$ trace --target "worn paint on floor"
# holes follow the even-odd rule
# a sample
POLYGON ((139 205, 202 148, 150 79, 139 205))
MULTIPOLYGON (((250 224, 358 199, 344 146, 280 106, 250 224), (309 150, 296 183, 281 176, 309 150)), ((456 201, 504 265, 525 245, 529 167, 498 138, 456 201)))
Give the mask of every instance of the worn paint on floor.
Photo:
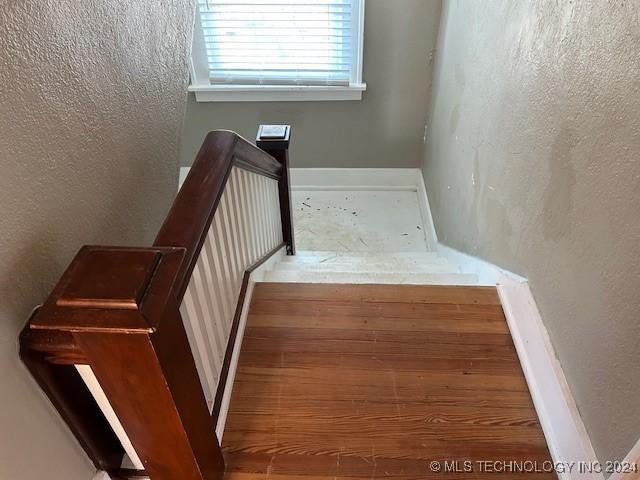
POLYGON ((317 250, 347 252, 375 252, 428 251, 429 247, 425 238, 425 232, 418 204, 417 192, 399 191, 292 191, 296 247, 300 250, 317 250))

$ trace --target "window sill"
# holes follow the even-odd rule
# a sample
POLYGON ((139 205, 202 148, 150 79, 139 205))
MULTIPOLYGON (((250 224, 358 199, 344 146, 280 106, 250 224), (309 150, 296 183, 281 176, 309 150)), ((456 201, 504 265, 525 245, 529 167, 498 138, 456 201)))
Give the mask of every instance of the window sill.
POLYGON ((361 100, 362 92, 366 90, 366 84, 361 83, 348 86, 294 86, 290 85, 282 86, 271 85, 267 86, 227 85, 190 85, 188 90, 195 93, 196 102, 264 102, 287 101, 346 101, 361 100))

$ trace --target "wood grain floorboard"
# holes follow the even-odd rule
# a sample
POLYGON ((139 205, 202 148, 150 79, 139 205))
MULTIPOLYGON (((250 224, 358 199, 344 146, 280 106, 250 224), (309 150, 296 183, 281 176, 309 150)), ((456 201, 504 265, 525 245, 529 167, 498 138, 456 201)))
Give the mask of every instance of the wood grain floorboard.
POLYGON ((499 473, 483 471, 477 461, 514 462, 532 461, 542 465, 550 457, 494 287, 278 284, 260 283, 254 290, 223 440, 227 469, 226 480, 308 480, 392 478, 401 479, 464 478, 556 478, 553 473, 499 473), (433 472, 430 467, 430 462, 471 461, 472 472, 433 472))
POLYGON ((334 315, 328 316, 317 315, 269 314, 262 315, 254 313, 252 317, 252 326, 256 328, 263 327, 282 327, 332 329, 339 328, 345 330, 368 330, 383 331, 388 330, 398 332, 407 331, 467 333, 488 333, 509 334, 508 328, 503 318, 502 310, 493 306, 492 311, 481 313, 474 312, 456 311, 448 313, 448 322, 442 322, 437 315, 424 315, 419 318, 407 318, 395 317, 391 319, 380 316, 352 317, 334 315))
POLYGON ((252 304, 254 314, 259 314, 289 316, 329 316, 334 317, 345 316, 364 317, 368 319, 379 317, 391 319, 399 318, 410 319, 417 319, 427 322, 432 318, 436 320, 444 315, 449 315, 448 321, 480 318, 502 317, 501 309, 497 306, 491 305, 480 305, 476 306, 466 305, 438 304, 389 302, 357 301, 359 302, 339 301, 314 301, 295 299, 284 301, 280 299, 255 299, 252 304))
POLYGON ((325 301, 330 300, 343 300, 347 301, 407 303, 412 304, 426 303, 431 304, 482 305, 501 305, 495 287, 437 286, 426 286, 404 285, 400 286, 378 285, 351 285, 345 289, 343 284, 296 284, 294 289, 288 283, 262 283, 260 290, 253 294, 255 299, 282 299, 291 300, 295 299, 325 301))

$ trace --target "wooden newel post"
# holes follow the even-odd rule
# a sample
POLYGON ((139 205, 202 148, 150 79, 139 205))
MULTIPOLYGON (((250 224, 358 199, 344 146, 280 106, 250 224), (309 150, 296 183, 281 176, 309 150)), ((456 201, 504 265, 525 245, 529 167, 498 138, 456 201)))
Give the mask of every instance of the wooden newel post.
POLYGON ((77 356, 90 367, 89 373, 94 376, 128 437, 146 472, 152 480, 217 480, 223 478, 224 464, 213 421, 209 413, 178 307, 175 294, 177 273, 184 258, 185 250, 181 248, 139 248, 83 247, 73 261, 44 305, 31 320, 30 328, 37 331, 71 334, 77 346, 77 356))
POLYGON ((290 141, 291 126, 287 125, 260 125, 258 131, 256 141, 257 146, 275 158, 283 167, 281 180, 279 182, 279 192, 281 219, 283 234, 283 240, 286 245, 288 255, 295 255, 295 245, 292 212, 290 175, 288 150, 290 141))

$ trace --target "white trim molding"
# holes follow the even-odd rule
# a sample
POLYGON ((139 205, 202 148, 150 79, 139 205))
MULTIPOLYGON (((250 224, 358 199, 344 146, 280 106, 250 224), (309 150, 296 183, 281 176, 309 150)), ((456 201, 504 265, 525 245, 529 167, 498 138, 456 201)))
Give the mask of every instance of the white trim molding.
POLYGON ((189 85, 188 91, 193 92, 197 102, 278 102, 301 101, 352 101, 361 100, 362 94, 366 89, 366 83, 359 83, 346 86, 321 86, 287 85, 189 85))
POLYGON ((603 480, 603 474, 594 472, 590 473, 580 471, 580 465, 596 465, 598 461, 559 362, 539 313, 527 281, 504 274, 498 281, 497 288, 507 321, 540 422, 552 457, 554 462, 571 467, 570 471, 559 471, 558 475, 561 480, 578 479, 603 480))
POLYGON ((194 23, 190 61, 190 85, 187 91, 194 92, 196 102, 238 102, 313 101, 356 101, 361 99, 366 87, 362 77, 363 65, 365 0, 352 0, 351 22, 351 51, 350 76, 348 83, 338 85, 294 84, 212 84, 210 78, 208 55, 199 4, 195 10, 194 23))
POLYGON ((401 191, 417 191, 417 185, 421 170, 414 168, 291 168, 291 190, 304 191, 316 190, 329 191, 369 191, 374 190, 401 191))
MULTIPOLYGON (((438 239, 431 211, 423 175, 421 170, 418 170, 417 175, 417 188, 418 202, 427 241, 428 245, 435 245, 438 251, 438 239)), ((477 273, 475 272, 465 272, 468 273, 477 273)))

